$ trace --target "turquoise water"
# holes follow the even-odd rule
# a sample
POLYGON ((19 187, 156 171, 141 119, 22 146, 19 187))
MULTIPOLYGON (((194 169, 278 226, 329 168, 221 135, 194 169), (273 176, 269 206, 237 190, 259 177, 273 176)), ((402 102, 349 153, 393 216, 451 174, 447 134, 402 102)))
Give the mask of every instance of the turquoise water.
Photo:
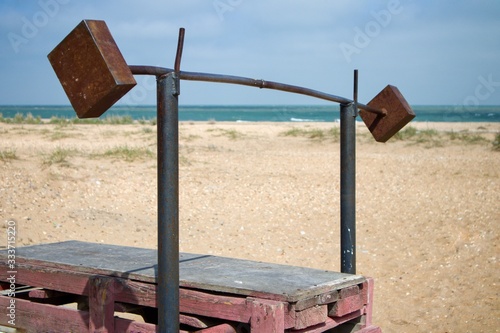
MULTIPOLYGON (((309 121, 322 122, 334 122, 339 120, 339 106, 335 104, 322 106, 302 105, 270 105, 248 106, 243 105, 205 106, 181 105, 179 109, 179 121, 212 121, 251 122, 305 122, 309 121)), ((500 122, 500 106, 478 106, 473 108, 449 105, 441 106, 416 106, 412 107, 416 115, 414 121, 429 122, 500 122)), ((34 116, 48 119, 54 116, 68 118, 74 118, 75 114, 71 106, 42 105, 38 106, 0 106, 0 114, 5 118, 10 118, 19 113, 25 115, 30 113, 34 116)), ((129 116, 136 120, 145 119, 151 119, 156 117, 156 106, 114 106, 102 116, 129 116)))

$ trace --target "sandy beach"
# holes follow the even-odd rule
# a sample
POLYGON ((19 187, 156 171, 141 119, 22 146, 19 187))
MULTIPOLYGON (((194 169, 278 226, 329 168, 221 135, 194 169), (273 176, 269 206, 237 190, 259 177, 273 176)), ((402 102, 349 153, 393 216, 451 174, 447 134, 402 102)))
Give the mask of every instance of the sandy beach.
MULTIPOLYGON (((375 278, 374 322, 385 332, 497 332, 500 325, 499 281, 500 153, 492 143, 500 129, 500 123, 423 123, 413 122, 410 129, 385 144, 375 142, 361 122, 357 129, 357 273, 375 278)), ((210 254, 340 271, 339 256, 339 177, 340 173, 338 123, 254 123, 182 122, 180 127, 180 249, 184 252, 210 254)), ((76 240, 152 248, 156 248, 156 126, 150 124, 106 125, 10 124, 0 123, 0 218, 3 231, 9 220, 15 220, 18 228, 17 246, 76 240)), ((0 235, 0 246, 4 247, 8 238, 0 235)))

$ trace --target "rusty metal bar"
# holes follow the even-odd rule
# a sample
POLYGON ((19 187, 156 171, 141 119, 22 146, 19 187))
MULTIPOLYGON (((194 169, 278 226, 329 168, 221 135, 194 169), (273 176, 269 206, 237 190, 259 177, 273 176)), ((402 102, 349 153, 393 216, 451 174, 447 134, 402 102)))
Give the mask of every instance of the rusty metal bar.
POLYGON ((180 71, 180 66, 182 55, 184 40, 185 33, 185 29, 184 28, 180 28, 179 30, 179 34, 178 43, 175 61, 174 66, 174 71, 177 73, 181 72, 180 71))
MULTIPOLYGON (((264 89, 269 89, 282 91, 305 95, 342 104, 349 104, 354 102, 352 100, 342 97, 303 87, 297 86, 259 79, 254 79, 237 76, 194 72, 178 71, 180 80, 199 81, 242 85, 264 89)), ((129 67, 134 75, 161 75, 176 71, 174 69, 152 66, 135 66, 133 65, 129 67)), ((363 110, 383 116, 387 114, 386 110, 373 108, 365 104, 357 103, 358 108, 363 110)))
POLYGON ((158 332, 163 333, 179 332, 179 163, 179 142, 178 109, 179 81, 175 73, 171 72, 167 74, 157 76, 157 128, 158 190, 158 270, 157 275, 158 291, 157 295, 158 305, 158 332))

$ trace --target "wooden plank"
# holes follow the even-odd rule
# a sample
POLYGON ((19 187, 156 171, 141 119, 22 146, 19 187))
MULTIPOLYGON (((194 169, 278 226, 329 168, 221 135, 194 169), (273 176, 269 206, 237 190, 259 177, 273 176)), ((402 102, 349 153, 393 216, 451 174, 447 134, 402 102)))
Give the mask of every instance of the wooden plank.
MULTIPOLYGON (((17 268, 16 282, 20 284, 29 285, 45 288, 51 290, 79 295, 83 295, 88 296, 89 292, 88 287, 90 275, 78 272, 67 271, 61 268, 57 269, 53 268, 42 268, 35 266, 29 266, 25 264, 19 264, 17 268)), ((152 307, 156 307, 156 285, 148 283, 144 283, 116 278, 112 287, 117 301, 146 306, 152 307)), ((4 278, 5 272, 2 268, 2 264, 0 261, 0 279, 4 278)))
POLYGON ((357 318, 362 314, 358 311, 347 315, 343 317, 335 318, 329 318, 331 317, 326 318, 324 322, 305 328, 296 330, 293 330, 293 333, 317 333, 324 332, 345 323, 357 318))
POLYGON ((180 313, 179 318, 179 322, 182 324, 190 326, 196 328, 206 328, 210 326, 204 321, 199 318, 180 313))
MULTIPOLYGON (((45 288, 48 289, 80 295, 87 295, 88 293, 87 287, 88 279, 88 275, 64 270, 63 269, 57 270, 41 269, 37 267, 27 266, 19 264, 16 268, 17 272, 16 277, 16 283, 26 285, 45 288)), ((0 260, 0 280, 6 279, 6 268, 0 260)))
POLYGON ((284 304, 280 302, 266 300, 256 299, 251 302, 252 310, 251 321, 250 319, 251 331, 253 333, 258 333, 262 332, 271 333, 283 333, 285 328, 285 323, 284 321, 285 317, 284 308, 284 304))
POLYGON ((373 278, 367 278, 367 280, 363 285, 363 290, 364 300, 366 305, 365 310, 365 325, 368 327, 372 325, 373 304, 374 286, 374 282, 373 278))
POLYGON ((45 299, 56 298, 68 296, 68 294, 51 290, 41 289, 37 288, 29 291, 28 295, 30 298, 45 299))
POLYGON ((115 332, 126 333, 157 333, 157 326, 153 324, 139 322, 117 317, 114 320, 115 332))
POLYGON ((18 329, 23 329, 29 332, 88 332, 89 313, 85 312, 58 306, 49 305, 38 303, 34 303, 26 300, 18 299, 15 300, 15 325, 9 325, 8 308, 10 299, 7 297, 0 296, 0 325, 9 326, 14 326, 18 329))
POLYGON ((318 305, 322 305, 332 303, 338 300, 339 298, 339 294, 337 290, 334 290, 315 296, 312 298, 301 300, 295 303, 295 308, 298 312, 299 311, 318 305))
POLYGON ((114 294, 113 289, 114 279, 106 277, 95 276, 89 279, 89 311, 90 315, 89 328, 89 332, 98 333, 114 333, 114 294))
POLYGON ((339 300, 330 306, 330 309, 327 316, 334 317, 341 317, 353 312, 364 308, 366 296, 362 292, 363 283, 359 285, 355 285, 348 287, 339 290, 339 300))
POLYGON ((341 317, 346 315, 355 311, 361 310, 363 308, 364 304, 362 296, 359 294, 340 299, 335 303, 333 305, 328 313, 328 317, 341 317))
POLYGON ((209 328, 194 332, 195 333, 241 333, 235 329, 235 328, 228 324, 221 324, 216 326, 210 327, 209 328))
POLYGON ((364 277, 308 268, 273 264, 228 258, 207 256, 201 259, 185 262, 180 264, 181 286, 215 291, 293 303, 306 298, 310 298, 333 290, 364 282, 364 277))
POLYGON ((251 315, 251 310, 247 305, 247 301, 245 298, 220 295, 214 295, 198 291, 180 288, 180 312, 183 313, 194 314, 208 317, 240 322, 249 322, 251 315))
MULTIPOLYGON (((361 276, 307 268, 204 255, 181 253, 180 258, 180 286, 194 288, 289 302, 294 302, 346 287, 364 282, 365 278, 361 276)), ((156 250, 72 241, 32 246, 17 248, 16 259, 19 264, 26 263, 47 268, 54 268, 92 275, 107 275, 145 282, 155 283, 157 271, 156 250)), ((0 251, 0 258, 6 255, 6 251, 0 251)))
POLYGON ((315 306, 295 313, 295 319, 293 329, 301 329, 316 325, 324 322, 328 317, 328 309, 327 305, 322 305, 318 306, 315 306))

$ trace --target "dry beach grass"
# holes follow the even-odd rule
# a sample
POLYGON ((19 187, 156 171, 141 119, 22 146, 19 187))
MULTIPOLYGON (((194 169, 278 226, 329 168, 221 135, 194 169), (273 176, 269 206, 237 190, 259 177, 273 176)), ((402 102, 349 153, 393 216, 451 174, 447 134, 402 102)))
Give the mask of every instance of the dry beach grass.
MULTIPOLYGON (((357 189, 358 273, 375 277, 375 322, 386 332, 495 332, 500 324, 498 256, 500 209, 500 159, 499 144, 500 123, 414 123, 397 137, 384 144, 375 143, 361 123, 357 130, 357 189)), ((180 124, 180 245, 181 251, 220 255, 339 271, 339 148, 337 123, 189 123, 180 124)), ((0 216, 3 228, 10 219, 16 220, 18 228, 17 246, 61 241, 71 239, 152 248, 156 248, 156 127, 150 124, 0 124, 0 216)), ((7 237, 0 237, 0 245, 5 246, 7 237)))

